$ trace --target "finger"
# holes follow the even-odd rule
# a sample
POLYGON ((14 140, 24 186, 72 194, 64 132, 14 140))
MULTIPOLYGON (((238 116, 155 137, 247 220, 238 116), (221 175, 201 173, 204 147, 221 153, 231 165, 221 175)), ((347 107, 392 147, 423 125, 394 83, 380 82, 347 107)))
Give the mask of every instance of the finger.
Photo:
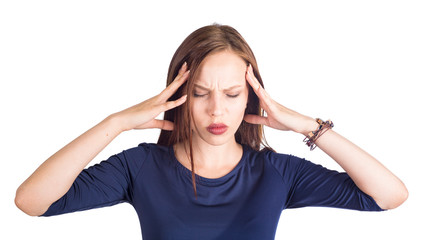
POLYGON ((179 87, 183 85, 188 78, 190 72, 188 69, 183 75, 178 78, 174 78, 176 79, 159 94, 160 96, 161 101, 165 101, 171 97, 178 89, 179 87))
POLYGON ((171 131, 172 130, 174 129, 174 124, 171 122, 167 120, 165 120, 153 119, 153 120, 149 122, 142 125, 136 127, 135 129, 147 129, 154 128, 171 131))
POLYGON ((175 79, 179 77, 184 74, 187 69, 187 62, 184 62, 184 63, 181 67, 178 73, 178 74, 175 79))
POLYGON ((261 85, 258 80, 255 76, 253 72, 253 69, 251 64, 250 63, 247 69, 246 79, 253 89, 256 95, 263 101, 268 105, 272 104, 272 101, 270 96, 269 95, 261 85))
POLYGON ((187 62, 184 62, 179 71, 177 76, 174 79, 171 84, 164 89, 159 95, 161 101, 163 102, 170 98, 176 91, 187 79, 189 74, 189 70, 187 71, 188 65, 187 67, 187 62))
POLYGON ((249 123, 254 124, 258 124, 265 125, 269 126, 268 118, 260 116, 251 114, 248 114, 244 116, 244 120, 249 123))
POLYGON ((170 101, 166 102, 161 105, 162 107, 162 112, 164 112, 179 106, 183 104, 187 99, 187 95, 185 95, 174 101, 170 101))
POLYGON ((187 64, 185 61, 184 63, 179 70, 178 74, 177 75, 174 79, 174 81, 181 78, 185 72, 186 72, 188 67, 187 68, 187 64))
POLYGON ((250 63, 249 66, 247 68, 246 74, 246 78, 248 82, 251 86, 256 93, 260 87, 261 88, 262 87, 256 78, 253 73, 253 69, 250 63))
POLYGON ((156 123, 157 121, 161 122, 161 125, 157 128, 163 129, 161 130, 165 130, 172 131, 174 129, 174 125, 173 122, 165 120, 157 120, 156 123))

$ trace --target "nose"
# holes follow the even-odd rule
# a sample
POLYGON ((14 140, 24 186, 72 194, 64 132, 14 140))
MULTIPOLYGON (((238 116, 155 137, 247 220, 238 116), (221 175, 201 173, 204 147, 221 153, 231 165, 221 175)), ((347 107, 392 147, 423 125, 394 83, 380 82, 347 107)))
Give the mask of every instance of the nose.
POLYGON ((223 100, 220 95, 221 94, 213 94, 210 99, 209 106, 209 115, 213 116, 214 117, 222 116, 224 113, 224 105, 223 100))

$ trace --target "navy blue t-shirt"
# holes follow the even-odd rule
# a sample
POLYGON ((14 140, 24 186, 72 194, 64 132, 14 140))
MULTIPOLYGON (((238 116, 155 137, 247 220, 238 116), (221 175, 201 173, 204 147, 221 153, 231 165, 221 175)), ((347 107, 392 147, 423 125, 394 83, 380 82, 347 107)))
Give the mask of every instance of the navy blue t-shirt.
POLYGON ((68 192, 51 206, 43 216, 48 216, 108 206, 123 202, 127 202, 133 205, 139 217, 143 240, 184 239, 228 239, 263 240, 274 239, 277 225, 283 209, 310 206, 319 206, 371 211, 382 211, 371 197, 361 191, 346 173, 340 173, 291 155, 280 154, 270 151, 258 152, 247 146, 243 146, 243 156, 235 168, 225 176, 215 179, 206 178, 196 175, 198 197, 195 199, 190 170, 183 166, 175 157, 173 147, 166 147, 153 144, 142 143, 137 147, 126 150, 82 171, 68 192))

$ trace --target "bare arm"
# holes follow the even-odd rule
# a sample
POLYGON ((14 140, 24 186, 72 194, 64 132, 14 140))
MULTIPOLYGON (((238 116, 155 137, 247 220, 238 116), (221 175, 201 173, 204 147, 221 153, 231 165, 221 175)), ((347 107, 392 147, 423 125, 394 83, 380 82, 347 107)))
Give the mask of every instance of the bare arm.
MULTIPOLYGON (((326 153, 340 165, 349 175, 358 187, 361 190, 372 197, 382 209, 392 209, 397 207, 403 203, 408 197, 408 192, 404 184, 391 172, 376 159, 354 144, 332 130, 329 130, 316 140, 316 145, 326 153)), ((261 106, 267 113, 267 117, 263 117, 252 115, 245 116, 245 121, 256 124, 262 124, 280 130, 288 130, 300 133, 306 136, 311 131, 316 130, 318 125, 314 119, 300 114, 281 105, 274 101, 261 86, 253 74, 251 66, 249 66, 247 73, 247 80, 252 87, 259 98, 261 106)))
POLYGON ((316 145, 326 153, 340 165, 349 175, 358 187, 364 192, 372 197, 382 209, 392 209, 397 207, 403 203, 408 197, 408 192, 402 181, 398 178, 377 160, 366 152, 348 140, 332 130, 328 130, 316 141, 316 145))
POLYGON ((113 117, 109 117, 104 120, 68 144, 45 161, 17 190, 15 201, 17 206, 26 213, 32 216, 42 215, 54 201, 58 199, 66 193, 78 175, 90 161, 116 137, 121 132, 113 117))
POLYGON ((159 128, 167 130, 173 130, 173 123, 166 121, 154 119, 160 113, 176 107, 182 104, 186 101, 186 95, 177 100, 168 102, 167 99, 187 80, 188 74, 186 65, 184 64, 174 82, 158 95, 141 103, 117 113, 111 115, 92 128, 87 131, 61 149, 49 158, 26 180, 21 184, 16 193, 15 202, 18 207, 27 214, 33 216, 39 216, 46 212, 50 205, 64 195, 69 189, 74 181, 87 164, 92 160, 116 137, 122 132, 131 129, 159 128))

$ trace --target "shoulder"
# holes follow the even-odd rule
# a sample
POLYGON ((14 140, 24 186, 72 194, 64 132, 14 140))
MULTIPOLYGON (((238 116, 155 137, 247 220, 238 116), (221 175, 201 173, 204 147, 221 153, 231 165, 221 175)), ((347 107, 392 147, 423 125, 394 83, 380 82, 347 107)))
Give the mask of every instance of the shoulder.
POLYGON ((110 157, 110 158, 102 162, 108 163, 108 165, 111 165, 118 169, 124 169, 130 172, 136 176, 141 169, 149 163, 152 163, 158 159, 163 159, 169 156, 169 147, 163 146, 157 144, 151 143, 147 143, 143 142, 134 147, 125 150, 110 157))
POLYGON ((255 164, 255 162, 262 162, 266 165, 270 165, 273 168, 283 177, 288 177, 293 176, 300 171, 306 167, 306 165, 311 165, 312 163, 306 159, 295 156, 290 154, 280 153, 270 150, 263 150, 259 151, 253 150, 249 150, 249 160, 251 164, 255 164))
POLYGON ((270 150, 264 150, 266 151, 261 151, 258 153, 262 154, 264 159, 273 165, 277 168, 281 169, 292 166, 295 167, 301 164, 307 160, 304 159, 290 154, 280 153, 270 150))
POLYGON ((289 154, 279 153, 271 151, 267 151, 269 152, 266 152, 266 157, 268 160, 281 174, 283 177, 285 174, 285 172, 297 172, 300 167, 306 160, 302 158, 289 154))
POLYGON ((121 153, 130 154, 140 154, 153 152, 157 152, 168 151, 169 147, 160 145, 154 143, 149 143, 143 142, 136 145, 138 146, 132 147, 122 151, 121 153))
POLYGON ((283 169, 292 165, 298 165, 306 161, 305 159, 297 157, 291 154, 279 153, 272 150, 266 149, 259 151, 254 150, 247 146, 246 146, 248 157, 250 162, 259 161, 261 161, 266 162, 271 164, 275 167, 279 169, 283 169))
POLYGON ((140 164, 144 162, 148 159, 150 159, 154 158, 160 154, 160 155, 164 155, 169 153, 169 147, 163 146, 157 144, 151 143, 147 143, 143 142, 134 147, 124 150, 121 152, 112 156, 112 158, 117 158, 121 160, 121 161, 130 162, 136 162, 140 164))

